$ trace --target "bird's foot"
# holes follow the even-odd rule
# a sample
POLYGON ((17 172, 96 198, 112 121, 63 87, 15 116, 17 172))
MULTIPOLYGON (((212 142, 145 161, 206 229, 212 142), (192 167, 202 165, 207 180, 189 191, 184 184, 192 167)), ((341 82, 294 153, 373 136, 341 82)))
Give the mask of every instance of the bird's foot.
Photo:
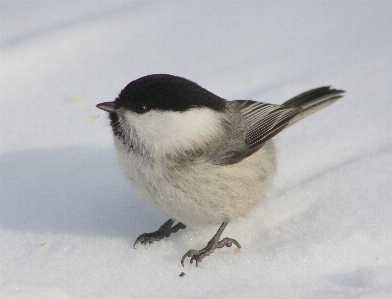
POLYGON ((140 235, 136 240, 134 244, 134 248, 136 248, 138 243, 144 244, 153 243, 154 241, 158 241, 164 238, 165 237, 169 237, 172 233, 176 233, 179 229, 185 229, 186 225, 180 222, 173 226, 172 226, 176 220, 170 219, 162 225, 157 231, 150 233, 145 233, 140 235))
POLYGON ((196 267, 198 267, 199 262, 200 262, 207 256, 208 256, 213 253, 215 249, 225 247, 225 246, 230 247, 234 244, 238 247, 236 248, 241 248, 240 244, 234 239, 228 238, 227 237, 219 241, 219 239, 228 222, 226 221, 225 221, 214 236, 208 243, 206 247, 200 250, 190 250, 182 257, 181 262, 182 266, 184 266, 184 262, 187 257, 190 257, 190 263, 193 264, 193 261, 196 261, 196 267))

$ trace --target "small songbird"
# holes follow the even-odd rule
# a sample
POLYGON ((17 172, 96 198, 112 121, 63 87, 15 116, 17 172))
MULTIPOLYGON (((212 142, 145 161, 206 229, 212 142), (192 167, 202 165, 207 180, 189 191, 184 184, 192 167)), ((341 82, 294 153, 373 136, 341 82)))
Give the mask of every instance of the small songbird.
POLYGON ((234 238, 220 238, 229 221, 245 216, 261 202, 271 187, 276 171, 276 153, 274 144, 271 138, 290 125, 315 112, 333 103, 343 95, 344 91, 323 87, 307 91, 279 105, 246 100, 228 101, 212 93, 193 82, 178 76, 162 74, 156 74, 143 77, 129 83, 113 102, 98 103, 98 108, 108 112, 114 138, 114 143, 119 164, 126 179, 141 196, 163 213, 171 217, 155 232, 142 234, 137 238, 134 247, 139 243, 145 244, 160 240, 188 226, 197 227, 222 224, 217 232, 202 250, 189 250, 181 259, 183 267, 185 258, 190 257, 190 262, 196 261, 196 266, 216 249, 234 244, 240 249, 240 245, 234 238))

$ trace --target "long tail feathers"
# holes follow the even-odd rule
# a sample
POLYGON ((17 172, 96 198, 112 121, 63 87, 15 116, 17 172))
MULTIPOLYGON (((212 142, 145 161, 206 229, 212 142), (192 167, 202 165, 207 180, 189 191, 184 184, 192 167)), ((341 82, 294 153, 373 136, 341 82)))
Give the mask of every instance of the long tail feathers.
POLYGON ((282 106, 293 108, 301 108, 301 109, 297 116, 290 121, 289 126, 318 111, 328 106, 336 101, 343 96, 344 91, 342 90, 332 89, 328 86, 310 90, 294 97, 291 99, 283 103, 282 106))

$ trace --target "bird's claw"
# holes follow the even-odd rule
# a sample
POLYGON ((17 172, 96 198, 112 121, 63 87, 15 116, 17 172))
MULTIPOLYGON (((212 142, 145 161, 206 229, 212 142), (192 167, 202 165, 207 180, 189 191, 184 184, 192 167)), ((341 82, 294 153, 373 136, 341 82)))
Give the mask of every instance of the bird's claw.
POLYGON ((191 257, 190 262, 192 265, 194 260, 196 262, 196 266, 197 268, 200 261, 201 263, 203 259, 213 253, 216 248, 229 247, 231 247, 233 243, 234 244, 238 247, 236 248, 241 248, 240 244, 234 239, 229 238, 225 238, 220 241, 218 241, 213 238, 208 243, 206 247, 200 250, 190 250, 182 257, 181 262, 181 263, 184 268, 184 262, 187 257, 191 257))
POLYGON ((153 243, 154 241, 158 241, 164 238, 165 236, 165 235, 158 233, 158 231, 151 233, 144 233, 137 238, 134 244, 134 248, 136 248, 138 243, 145 245, 149 243, 153 243))
POLYGON ((152 243, 156 241, 159 241, 165 237, 169 237, 171 234, 176 232, 180 229, 185 229, 186 225, 180 222, 176 224, 176 225, 172 227, 174 220, 170 219, 160 227, 157 231, 150 233, 144 233, 139 236, 136 240, 134 244, 134 248, 136 248, 138 243, 140 243, 144 245, 147 244, 152 243))

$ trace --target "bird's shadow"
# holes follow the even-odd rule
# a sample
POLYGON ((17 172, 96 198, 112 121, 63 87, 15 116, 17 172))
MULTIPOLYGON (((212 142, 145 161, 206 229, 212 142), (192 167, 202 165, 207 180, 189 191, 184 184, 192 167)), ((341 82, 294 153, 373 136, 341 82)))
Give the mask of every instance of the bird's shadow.
POLYGON ((1 174, 0 223, 2 228, 17 231, 28 231, 42 233, 57 233, 130 238, 131 242, 142 232, 159 227, 167 218, 141 199, 131 188, 124 179, 117 164, 114 152, 111 147, 105 148, 93 146, 80 146, 53 150, 38 150, 3 154, 0 156, 1 174))

